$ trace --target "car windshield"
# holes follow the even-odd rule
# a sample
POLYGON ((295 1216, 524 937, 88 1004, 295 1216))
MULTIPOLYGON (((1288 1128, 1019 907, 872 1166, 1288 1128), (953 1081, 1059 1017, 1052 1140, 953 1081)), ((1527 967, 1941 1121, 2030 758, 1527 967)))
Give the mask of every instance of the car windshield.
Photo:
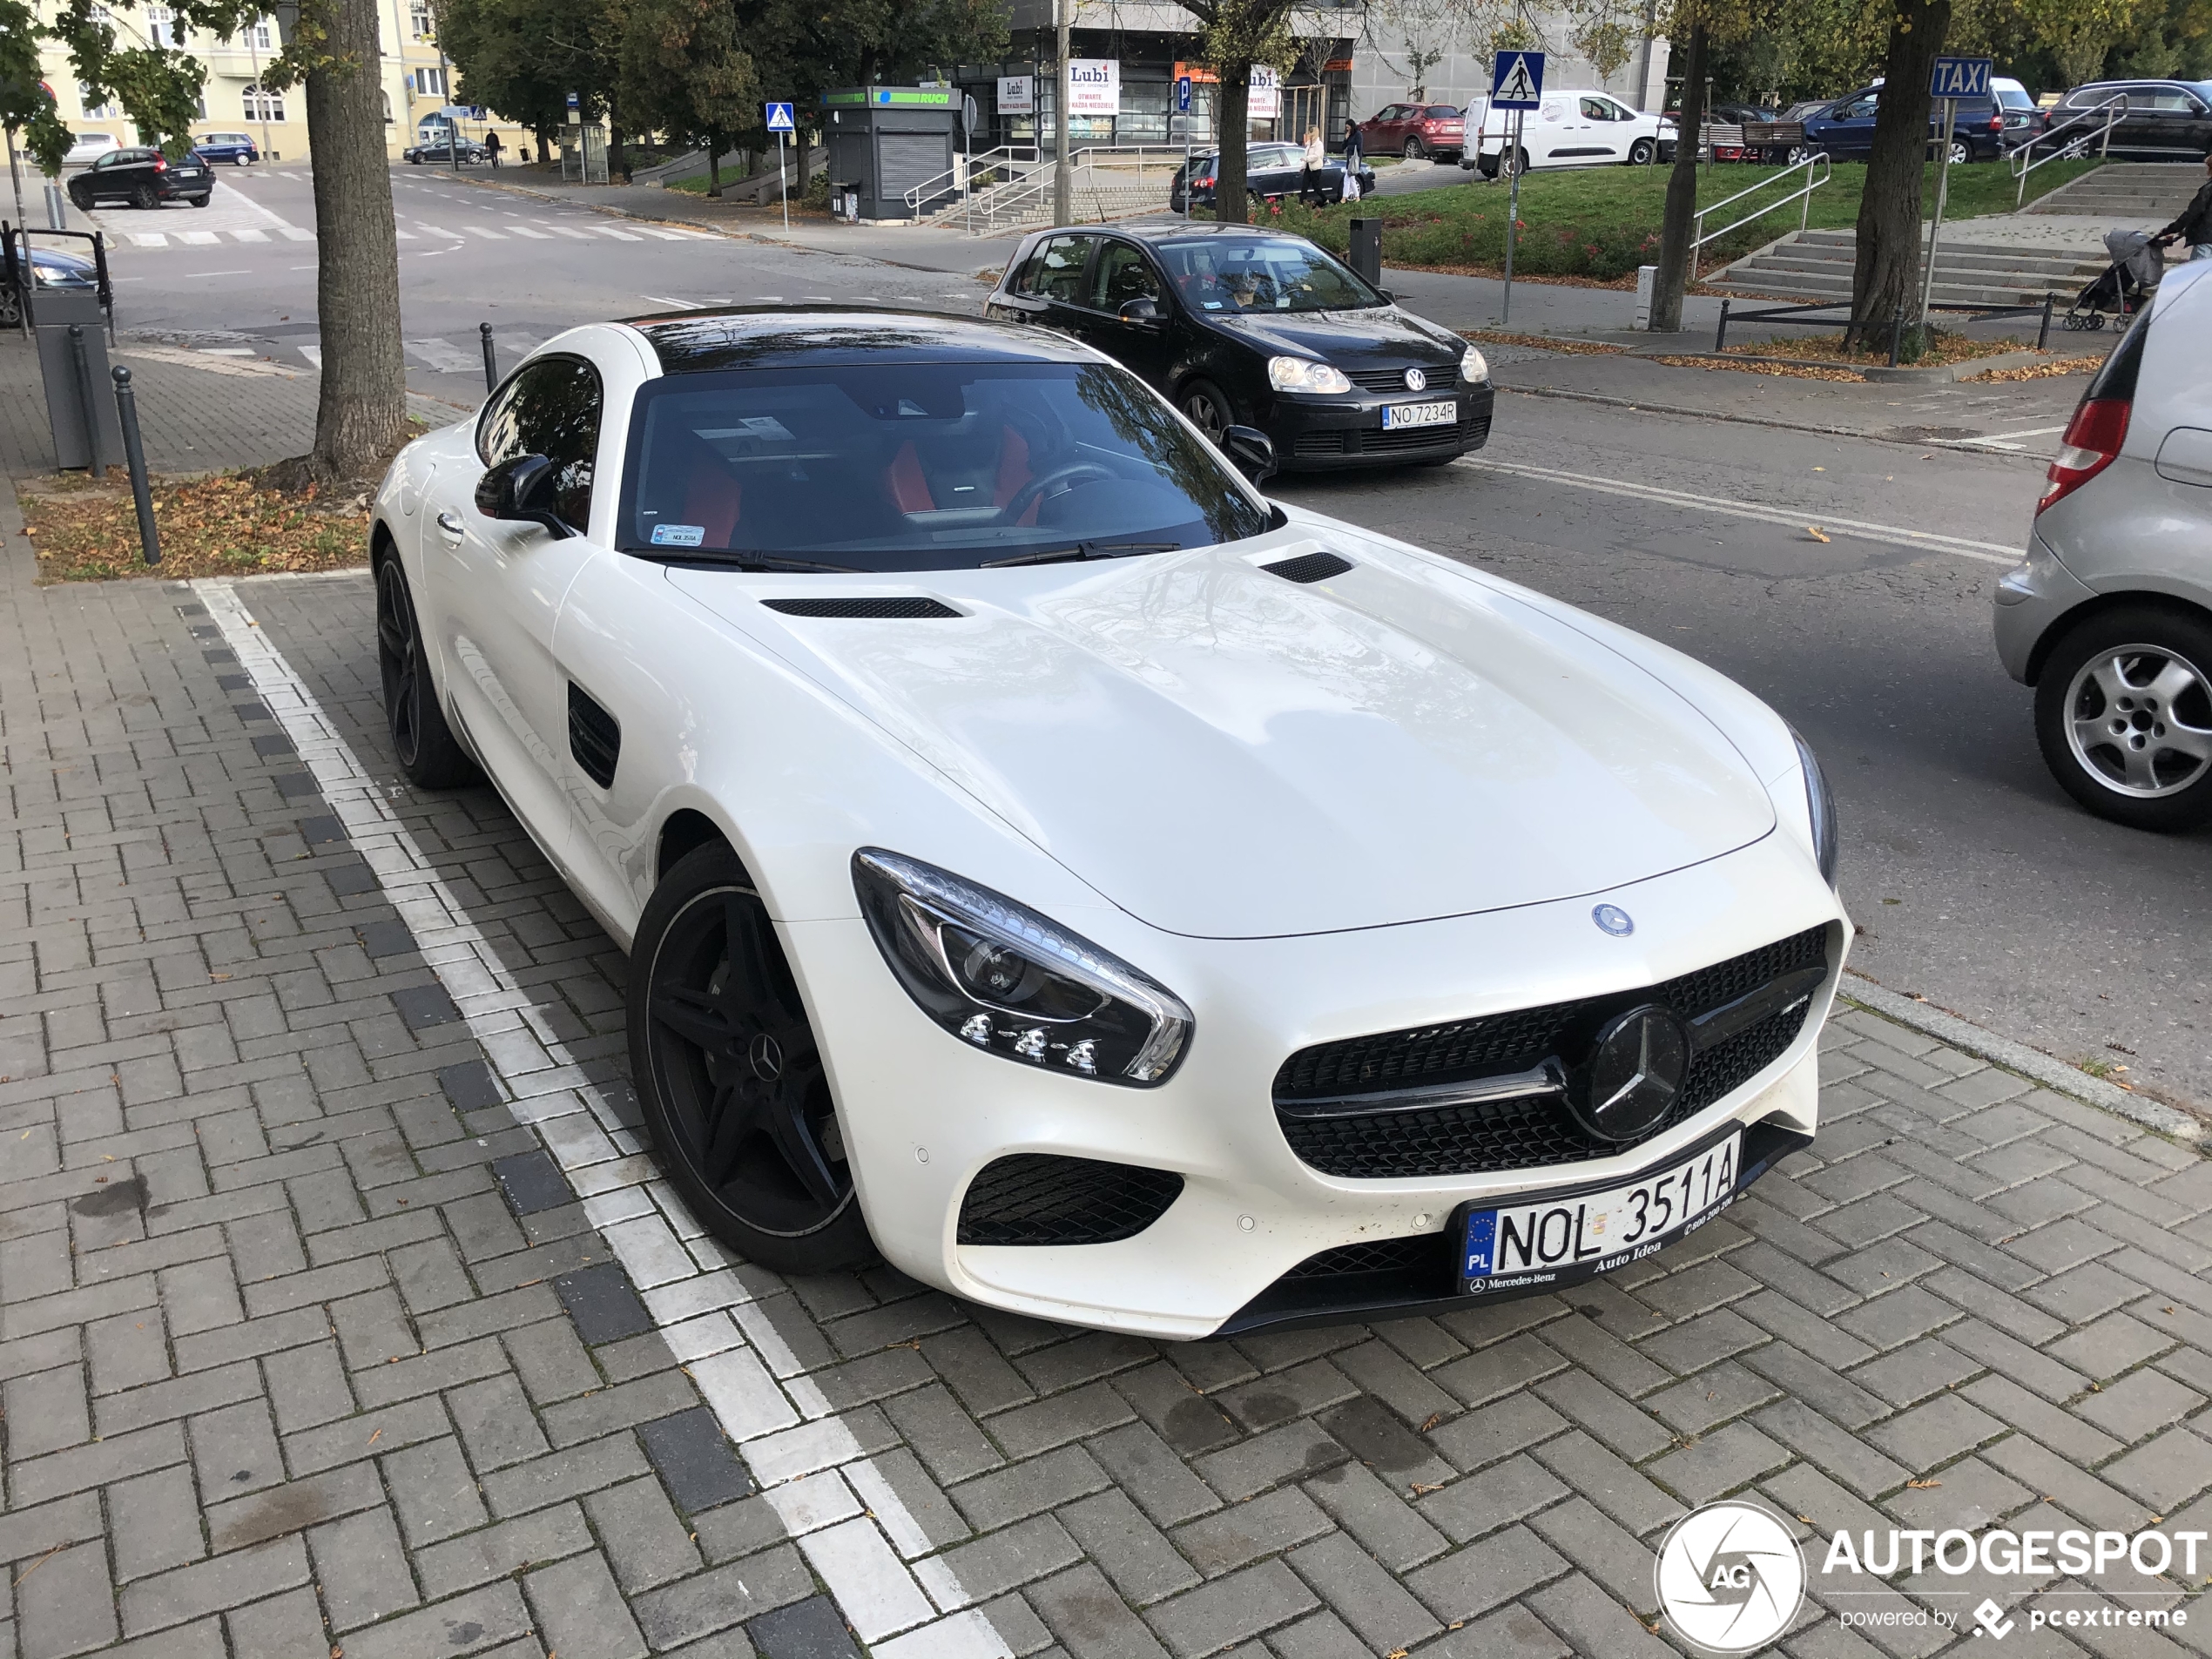
POLYGON ((1303 312, 1372 308, 1390 303, 1379 292, 1313 245, 1285 238, 1218 236, 1199 240, 1164 244, 1157 250, 1184 303, 1205 313, 1303 312))
POLYGON ((1126 370, 1107 364, 960 363, 831 366, 678 374, 648 383, 635 402, 617 536, 623 550, 652 556, 788 563, 880 572, 951 569, 1215 544, 1258 535, 1271 522, 1218 454, 1126 370))

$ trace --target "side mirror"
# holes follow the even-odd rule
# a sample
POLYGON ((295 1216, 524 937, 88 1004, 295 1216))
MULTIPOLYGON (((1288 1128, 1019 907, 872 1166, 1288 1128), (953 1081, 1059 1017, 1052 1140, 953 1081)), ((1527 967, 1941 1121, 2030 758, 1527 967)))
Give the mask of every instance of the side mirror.
POLYGON ((1257 487, 1278 471, 1275 448, 1267 435, 1253 427, 1232 424, 1224 430, 1220 446, 1235 468, 1257 487))
POLYGON ((1119 309, 1118 315, 1122 321, 1132 323, 1157 323, 1161 319, 1161 310, 1157 301, 1150 297, 1139 296, 1125 301, 1119 309))
POLYGON ((576 533, 556 511, 556 472, 551 462, 543 455, 535 454, 512 457, 495 464, 484 473, 475 490, 475 503, 480 514, 493 520, 538 523, 557 540, 576 533))

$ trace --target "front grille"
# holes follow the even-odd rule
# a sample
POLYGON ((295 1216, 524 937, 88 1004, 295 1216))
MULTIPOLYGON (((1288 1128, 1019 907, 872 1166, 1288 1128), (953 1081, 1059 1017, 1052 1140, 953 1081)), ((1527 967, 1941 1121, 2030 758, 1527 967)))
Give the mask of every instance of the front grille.
POLYGON ((1452 1247, 1448 1235, 1440 1232, 1418 1236, 1358 1242, 1324 1251, 1300 1263, 1283 1277, 1291 1281, 1328 1280, 1380 1273, 1400 1273, 1448 1267, 1452 1247))
POLYGON ((1178 1197, 1184 1183, 1180 1174, 1139 1166, 1043 1154, 1018 1154, 995 1159, 974 1178, 963 1200, 956 1233, 959 1244, 983 1245, 1056 1245, 1110 1243, 1133 1237, 1158 1219, 1178 1197))
POLYGON ((1342 430, 1304 431, 1297 435, 1293 447, 1294 455, 1313 457, 1342 455, 1345 452, 1346 441, 1351 434, 1342 430))
MULTIPOLYGON (((1469 1079, 1526 1069, 1560 1053, 1572 1032, 1643 1001, 1657 1001, 1689 1017, 1723 1006, 1791 971, 1825 965, 1829 930, 1824 925, 1651 988, 1316 1045, 1291 1056, 1274 1079, 1274 1099, 1283 1103, 1469 1079)), ((1633 1143, 1602 1143, 1587 1135, 1554 1096, 1529 1096, 1417 1110, 1323 1118, 1278 1117, 1290 1146, 1305 1163, 1325 1174, 1351 1178, 1397 1178, 1514 1170, 1614 1155, 1633 1143)), ((1781 1055, 1802 1030, 1808 1003, 1779 1013, 1695 1056, 1675 1107, 1638 1140, 1660 1133, 1721 1100, 1781 1055)))
POLYGON ((1347 378, 1357 387, 1366 390, 1425 397, 1431 394, 1453 392, 1459 382, 1456 365, 1419 365, 1426 379, 1426 385, 1420 394, 1411 393, 1405 384, 1406 366, 1376 369, 1346 370, 1347 378))
POLYGON ((1460 447, 1466 442, 1465 432, 1467 423, 1464 422, 1393 431, 1375 430, 1362 432, 1362 452, 1369 455, 1431 449, 1441 447, 1460 447))

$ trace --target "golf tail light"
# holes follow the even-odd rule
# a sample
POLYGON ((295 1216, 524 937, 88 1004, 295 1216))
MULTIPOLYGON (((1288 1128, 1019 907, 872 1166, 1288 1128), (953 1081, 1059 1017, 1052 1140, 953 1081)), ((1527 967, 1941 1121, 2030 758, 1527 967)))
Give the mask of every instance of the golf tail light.
POLYGON ((934 867, 880 849, 862 848, 853 858, 855 888, 872 935, 896 978, 919 1007, 948 1033, 976 1047, 1022 1063, 1130 1086, 1155 1086, 1170 1075, 1188 1042, 1193 1016, 1180 999, 1125 962, 1015 901, 934 867))
POLYGON ((2128 399, 2091 399, 2081 403, 2074 415, 2047 472, 2049 485, 2035 509, 2040 515, 2105 469, 2119 455, 2127 434, 2133 403, 2128 399))

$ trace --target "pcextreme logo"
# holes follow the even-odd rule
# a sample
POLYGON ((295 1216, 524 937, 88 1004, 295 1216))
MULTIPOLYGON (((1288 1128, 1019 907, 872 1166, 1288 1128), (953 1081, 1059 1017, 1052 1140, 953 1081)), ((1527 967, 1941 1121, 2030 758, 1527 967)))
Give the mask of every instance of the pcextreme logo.
POLYGON ((1804 1600, 1807 1569, 1798 1546, 1781 1519, 1754 1503, 1729 1501, 1704 1505, 1681 1519, 1663 1539, 1655 1567, 1656 1598, 1668 1621, 1687 1642, 1707 1651, 1731 1655, 1754 1653, 1780 1636, 1795 1620, 1804 1600))

